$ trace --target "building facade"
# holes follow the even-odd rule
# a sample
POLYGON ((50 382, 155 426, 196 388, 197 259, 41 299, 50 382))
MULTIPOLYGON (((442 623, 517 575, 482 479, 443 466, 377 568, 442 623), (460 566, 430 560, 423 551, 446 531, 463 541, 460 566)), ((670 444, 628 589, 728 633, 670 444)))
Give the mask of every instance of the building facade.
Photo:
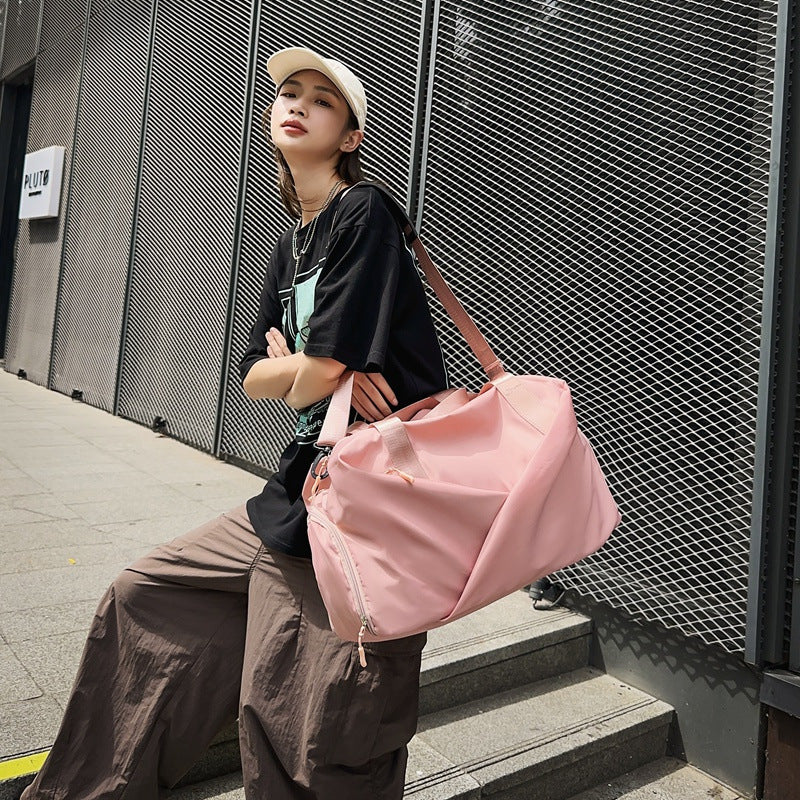
MULTIPOLYGON (((762 791, 766 736, 792 730, 800 713, 800 553, 797 549, 799 472, 797 231, 798 207, 796 12, 788 0, 702 2, 402 0, 393 4, 320 0, 183 3, 160 0, 8 0, 0 3, 2 41, 0 127, 0 332, 7 371, 173 436, 213 455, 268 473, 291 432, 294 413, 277 401, 249 401, 237 376, 271 244, 290 222, 277 199, 275 170, 260 119, 273 94, 265 60, 276 49, 301 43, 347 62, 363 79, 371 102, 363 152, 367 172, 388 182, 408 207, 437 263, 510 371, 564 377, 623 514, 623 523, 602 551, 555 576, 596 621, 596 658, 679 709, 674 752, 745 791, 762 791), (18 220, 24 154, 53 146, 65 148, 58 217, 18 220)), ((480 367, 431 294, 453 382, 474 389, 483 383, 480 367)))

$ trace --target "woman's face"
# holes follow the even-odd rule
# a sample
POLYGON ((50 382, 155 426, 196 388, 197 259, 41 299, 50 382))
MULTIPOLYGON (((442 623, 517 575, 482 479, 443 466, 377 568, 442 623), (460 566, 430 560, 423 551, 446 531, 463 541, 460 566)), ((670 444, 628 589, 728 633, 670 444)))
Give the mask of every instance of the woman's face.
POLYGON ((316 70, 303 70, 292 75, 282 84, 272 107, 270 130, 272 140, 285 156, 302 153, 327 159, 336 154, 341 150, 350 151, 356 148, 363 135, 360 131, 348 131, 347 126, 350 114, 349 106, 341 93, 330 79, 316 70))

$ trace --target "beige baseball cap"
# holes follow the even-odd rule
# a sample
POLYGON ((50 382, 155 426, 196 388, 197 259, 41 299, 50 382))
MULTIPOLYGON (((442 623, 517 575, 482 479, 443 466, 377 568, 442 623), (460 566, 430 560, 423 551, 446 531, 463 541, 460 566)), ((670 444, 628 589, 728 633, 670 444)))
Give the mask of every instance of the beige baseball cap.
POLYGON ((267 69, 276 86, 280 87, 287 78, 298 71, 309 69, 317 70, 328 77, 338 88, 347 101, 357 120, 360 129, 364 130, 367 110, 366 94, 362 83, 351 70, 339 61, 321 56, 310 49, 303 47, 291 47, 276 52, 268 59, 267 69))

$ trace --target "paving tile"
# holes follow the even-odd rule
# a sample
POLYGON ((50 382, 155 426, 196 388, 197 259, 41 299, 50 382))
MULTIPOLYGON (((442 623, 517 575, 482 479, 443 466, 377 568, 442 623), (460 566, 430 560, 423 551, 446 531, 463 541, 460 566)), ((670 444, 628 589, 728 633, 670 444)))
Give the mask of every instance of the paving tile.
POLYGON ((98 481, 76 481, 73 476, 71 485, 64 482, 61 488, 54 488, 53 481, 48 479, 47 483, 50 494, 56 499, 71 507, 79 504, 104 502, 109 505, 117 496, 134 495, 146 497, 158 492, 164 485, 153 478, 140 473, 111 473, 107 475, 97 475, 98 481))
MULTIPOLYGON (((59 567, 102 564, 112 561, 116 563, 120 561, 121 552, 119 542, 114 540, 98 544, 78 544, 18 551, 11 558, 7 558, 0 562, 0 574, 19 573, 30 573, 59 567)), ((128 558, 133 551, 132 547, 126 547, 124 552, 128 558)), ((144 544, 140 554, 144 554, 144 544)))
POLYGON ((4 447, 7 452, 17 453, 22 449, 46 447, 82 447, 86 445, 85 441, 73 433, 62 428, 21 426, 17 424, 11 429, 0 430, 0 435, 4 440, 4 447))
POLYGON ((6 472, 14 472, 18 474, 14 475, 4 475, 0 473, 0 497, 4 498, 9 497, 25 496, 35 494, 40 494, 45 491, 45 487, 20 470, 6 470, 6 472))
POLYGON ((28 671, 18 658, 12 647, 3 643, 0 647, 0 675, 2 679, 0 683, 0 704, 33 699, 41 696, 43 692, 33 679, 28 671))
POLYGON ((63 502, 89 502, 105 493, 105 497, 109 499, 108 489, 126 489, 135 492, 147 486, 160 485, 161 481, 127 465, 122 465, 123 468, 103 472, 70 474, 54 473, 39 474, 37 480, 55 497, 63 502))
POLYGON ((55 698, 46 694, 39 698, 22 701, 17 701, 0 705, 0 754, 4 758, 12 757, 16 755, 49 748, 52 744, 58 731, 64 713, 55 698))
POLYGON ((75 476, 80 479, 89 479, 91 475, 98 473, 102 474, 116 472, 131 473, 136 471, 131 465, 119 460, 111 459, 104 461, 97 459, 81 459, 76 457, 72 462, 57 461, 50 463, 45 462, 32 464, 24 464, 19 466, 28 474, 37 480, 42 481, 51 476, 75 476))
POLYGON ((63 713, 66 709, 67 704, 72 691, 71 687, 71 689, 55 692, 49 695, 57 702, 63 713))
POLYGON ((208 508, 210 513, 210 517, 212 517, 237 507, 246 502, 248 498, 259 493, 263 487, 263 484, 254 491, 244 494, 240 493, 218 498, 212 499, 204 503, 204 506, 208 508))
POLYGON ((36 683, 48 694, 71 690, 86 641, 86 633, 82 631, 72 631, 72 632, 18 642, 8 645, 36 683))
POLYGON ((173 790, 164 790, 160 796, 160 800, 246 800, 243 785, 243 776, 241 771, 210 780, 173 790))
POLYGON ((114 562, 80 567, 76 566, 39 571, 34 580, 29 573, 0 575, 0 615, 20 610, 52 605, 53 598, 57 597, 63 602, 68 603, 80 601, 98 600, 119 572, 135 559, 124 553, 114 562))
POLYGON ((85 442, 78 443, 45 445, 27 448, 22 447, 6 452, 16 465, 24 469, 28 467, 55 465, 60 466, 67 471, 74 465, 81 462, 87 462, 98 465, 103 465, 118 462, 117 458, 112 455, 107 454, 90 444, 85 442))
POLYGON ((74 544, 98 544, 114 540, 108 535, 99 531, 80 518, 67 520, 38 520, 5 525, 0 525, 0 551, 6 558, 13 553, 43 548, 66 546, 74 544))
POLYGON ((2 523, 1 527, 6 527, 20 523, 50 520, 54 522, 64 520, 75 519, 78 515, 65 504, 52 497, 49 493, 44 492, 39 494, 11 497, 0 497, 0 519, 2 523))
POLYGON ((96 529, 118 539, 146 543, 155 546, 188 532, 208 521, 214 517, 214 513, 205 505, 196 503, 192 509, 181 515, 162 516, 156 519, 139 520, 127 522, 98 525, 96 529))
POLYGON ((173 482, 169 485, 175 490, 200 502, 208 502, 212 500, 221 499, 246 495, 249 497, 256 493, 260 492, 265 481, 259 476, 239 470, 237 474, 222 478, 211 478, 185 482, 173 482))
POLYGON ((100 600, 99 596, 95 599, 21 609, 11 612, 0 614, 0 632, 7 643, 16 643, 33 639, 48 637, 69 632, 77 631, 87 633, 100 600))
POLYGON ((118 522, 129 522, 148 519, 154 520, 166 515, 179 515, 191 513, 198 506, 197 502, 165 487, 153 487, 153 492, 148 489, 141 492, 115 497, 113 503, 106 501, 70 504, 69 508, 92 525, 99 525, 118 522))

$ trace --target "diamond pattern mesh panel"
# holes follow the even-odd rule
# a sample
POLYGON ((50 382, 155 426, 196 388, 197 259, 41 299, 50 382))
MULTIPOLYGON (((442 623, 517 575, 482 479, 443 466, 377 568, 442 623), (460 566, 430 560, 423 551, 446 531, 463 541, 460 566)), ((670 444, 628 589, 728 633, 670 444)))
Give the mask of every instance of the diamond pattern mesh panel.
POLYGON ((156 415, 166 418, 168 434, 205 450, 212 450, 218 410, 223 351, 227 329, 228 302, 243 130, 243 117, 251 22, 250 3, 240 1, 227 4, 160 2, 157 7, 152 65, 143 145, 141 186, 137 211, 127 325, 123 335, 123 357, 118 410, 121 415, 149 424, 156 415))
POLYGON ((386 7, 361 1, 349 5, 345 16, 340 2, 301 0, 288 15, 284 3, 262 2, 258 44, 257 68, 249 147, 248 177, 228 379, 230 389, 227 395, 220 451, 270 469, 277 469, 278 457, 292 436, 294 413, 279 401, 263 400, 255 403, 244 394, 239 380, 238 363, 246 347, 248 334, 256 315, 265 266, 275 241, 291 222, 277 199, 276 169, 260 123, 261 114, 274 97, 274 86, 266 70, 266 60, 276 49, 301 44, 346 62, 364 83, 370 105, 365 130, 363 162, 366 174, 386 180, 400 197, 408 196, 413 149, 418 50, 424 3, 405 0, 386 7))
POLYGON ((68 394, 74 387, 83 390, 83 401, 113 412, 117 378, 121 327, 127 280, 139 155, 152 9, 150 0, 131 0, 106 6, 89 20, 73 162, 68 221, 65 236, 61 286, 56 320, 51 387, 68 394), (121 69, 126 76, 124 93, 119 91, 118 80, 121 69))
POLYGON ((78 27, 82 27, 86 20, 88 0, 44 0, 42 6, 42 17, 39 49, 43 50, 58 42, 70 31, 78 27))
POLYGON ((2 62, 0 69, 0 77, 5 78, 17 69, 32 60, 37 53, 42 0, 15 0, 8 3, 5 16, 4 44, 2 62))
MULTIPOLYGON (((743 650, 749 546, 775 34, 777 2, 748 3, 584 2, 461 2, 442 2, 438 29, 422 231, 450 281, 511 372, 556 375, 570 384, 580 423, 592 442, 623 512, 623 523, 602 552, 559 574, 565 583, 645 619, 681 628, 729 651, 743 650)), ((483 381, 478 364, 439 312, 454 381, 477 387, 483 381)))
POLYGON ((26 153, 57 145, 66 147, 59 216, 51 219, 19 220, 6 347, 6 370, 14 372, 24 368, 30 381, 43 385, 47 384, 51 353, 56 296, 60 266, 65 215, 66 188, 69 184, 71 155, 77 103, 83 31, 76 29, 66 36, 60 46, 51 48, 38 57, 32 92, 31 112, 26 153))

